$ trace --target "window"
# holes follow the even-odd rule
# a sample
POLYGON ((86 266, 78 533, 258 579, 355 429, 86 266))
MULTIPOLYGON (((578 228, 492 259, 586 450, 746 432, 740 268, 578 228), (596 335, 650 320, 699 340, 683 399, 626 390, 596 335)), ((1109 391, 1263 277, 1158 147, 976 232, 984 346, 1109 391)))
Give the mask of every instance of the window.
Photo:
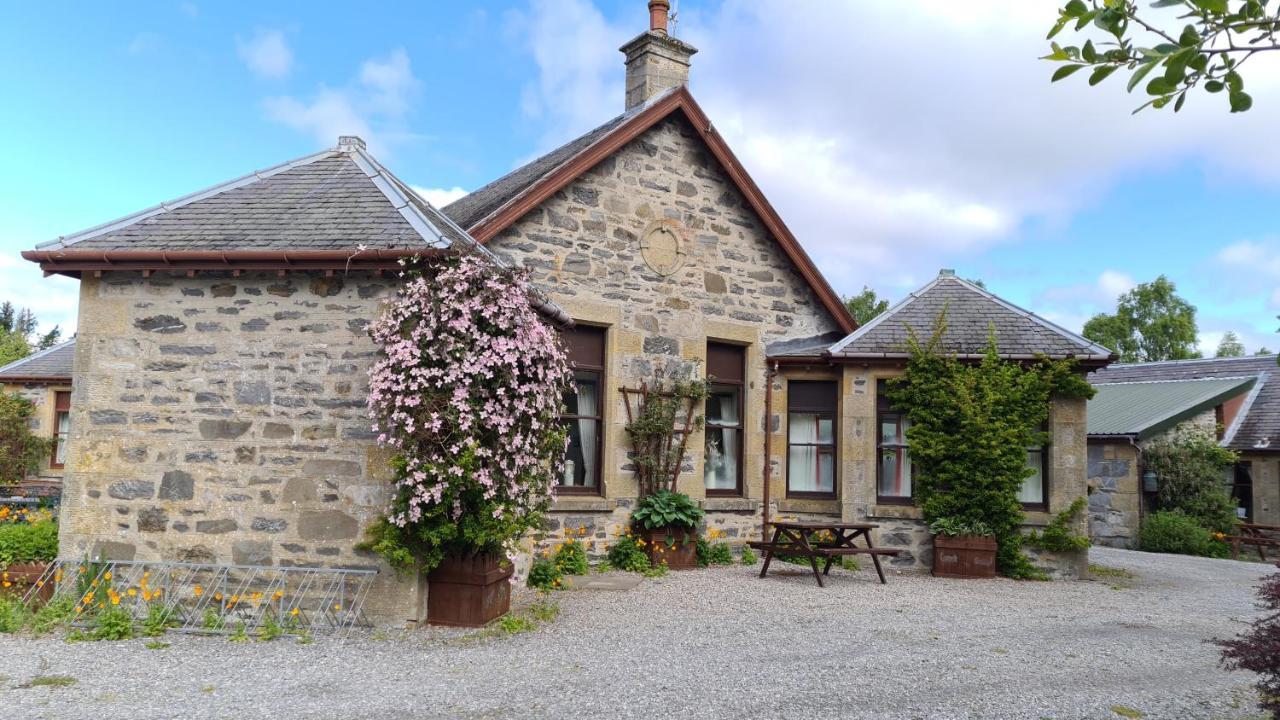
POLYGON ((787 491, 789 496, 835 498, 835 416, 837 401, 837 383, 822 381, 790 381, 788 385, 788 446, 787 491))
POLYGON ((885 393, 886 385, 885 380, 880 380, 877 385, 878 452, 879 461, 877 468, 877 502, 910 504, 912 496, 913 468, 908 448, 907 432, 910 426, 906 413, 892 407, 885 393))
POLYGON ((54 419, 55 432, 51 463, 51 467, 57 469, 63 468, 65 464, 67 443, 69 432, 70 392, 56 392, 54 410, 55 414, 54 419))
POLYGON ((1252 506, 1253 484, 1252 462, 1247 461, 1235 463, 1232 486, 1232 495, 1235 500, 1237 517, 1244 522, 1253 522, 1252 506))
MULTIPOLYGON (((1027 509, 1040 510, 1048 510, 1048 488, 1049 480, 1048 463, 1050 456, 1050 445, 1027 448, 1027 466, 1034 473, 1025 479, 1018 495, 1018 499, 1027 509)), ((1041 427, 1041 432, 1048 432, 1049 428, 1047 423, 1041 427)))
POLYGON ((704 482, 708 495, 729 495, 740 496, 742 492, 743 420, 745 381, 745 347, 709 342, 707 348, 707 371, 710 381, 706 402, 705 421, 704 482))
POLYGON ((602 397, 604 364, 605 330, 597 327, 579 326, 563 332, 563 339, 574 374, 575 387, 565 394, 565 413, 561 418, 568 430, 570 440, 562 477, 558 485, 558 493, 596 494, 600 492, 600 459, 602 447, 603 407, 602 397))

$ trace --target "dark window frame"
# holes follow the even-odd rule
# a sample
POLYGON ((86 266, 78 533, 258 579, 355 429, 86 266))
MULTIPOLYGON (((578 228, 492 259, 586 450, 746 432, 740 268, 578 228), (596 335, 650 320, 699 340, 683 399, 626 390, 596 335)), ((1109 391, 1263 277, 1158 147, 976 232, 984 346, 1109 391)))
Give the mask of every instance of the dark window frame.
POLYGON ((596 457, 593 485, 561 485, 562 478, 558 478, 554 487, 555 495, 605 496, 605 485, 602 469, 604 465, 603 458, 604 442, 604 409, 606 405, 604 394, 605 366, 607 351, 607 327, 586 325, 580 323, 567 332, 577 332, 583 330, 600 333, 600 352, 598 363, 570 360, 570 367, 575 372, 591 373, 595 375, 598 392, 596 415, 562 413, 559 419, 564 423, 590 418, 596 421, 596 457))
POLYGON ((71 391, 54 391, 54 408, 52 434, 52 443, 50 459, 50 469, 65 469, 65 463, 58 462, 59 448, 69 440, 69 421, 71 397, 71 391), (67 438, 63 438, 60 429, 60 420, 63 415, 67 416, 68 422, 67 438))
POLYGON ((744 489, 746 429, 747 425, 745 417, 746 401, 746 346, 708 340, 707 351, 709 359, 713 346, 734 350, 739 355, 740 363, 740 371, 737 379, 726 379, 710 376, 709 391, 719 387, 737 389, 738 411, 738 424, 734 426, 721 425, 707 420, 704 429, 704 464, 705 462, 706 431, 713 429, 737 429, 739 437, 736 466, 737 470, 736 484, 734 488, 706 488, 704 471, 704 489, 707 497, 742 497, 746 494, 744 489))
POLYGON ((840 476, 838 441, 840 435, 838 414, 839 394, 839 382, 834 380, 788 380, 787 407, 787 428, 786 479, 785 494, 786 498, 807 499, 834 500, 839 498, 840 476), (790 459, 792 446, 817 447, 819 460, 816 464, 817 469, 821 467, 821 457, 828 454, 831 458, 832 474, 832 491, 792 491, 791 486, 792 471, 790 459), (819 422, 825 418, 831 420, 832 432, 832 443, 795 443, 792 439, 792 422, 790 417, 794 414, 809 414, 816 415, 819 422), (809 405, 797 403, 793 389, 797 384, 830 385, 832 405, 809 405))
POLYGON ((905 436, 905 429, 902 430, 902 442, 887 444, 883 442, 883 425, 890 417, 900 429, 908 419, 905 412, 880 408, 878 399, 876 423, 876 503, 883 505, 914 505, 915 477, 915 465, 911 465, 911 493, 906 495, 885 495, 881 493, 884 472, 883 455, 886 450, 891 450, 897 455, 897 467, 902 468, 903 459, 910 457, 909 444, 905 436))
MULTIPOLYGON (((1050 478, 1049 471, 1052 442, 1047 442, 1039 448, 1041 455, 1041 501, 1036 503, 1021 502, 1024 511, 1048 512, 1050 503, 1050 478)), ((1028 453, 1037 448, 1028 447, 1028 453)))
MULTIPOLYGON (((1238 493, 1238 488, 1249 487, 1249 496, 1244 505, 1246 513, 1242 520, 1250 523, 1254 522, 1253 493, 1254 486, 1253 467, 1253 461, 1237 461, 1232 470, 1231 496, 1239 503, 1242 499, 1238 493), (1247 482, 1241 482, 1242 472, 1247 478, 1247 482)), ((1237 503, 1237 508, 1241 506, 1237 503)))

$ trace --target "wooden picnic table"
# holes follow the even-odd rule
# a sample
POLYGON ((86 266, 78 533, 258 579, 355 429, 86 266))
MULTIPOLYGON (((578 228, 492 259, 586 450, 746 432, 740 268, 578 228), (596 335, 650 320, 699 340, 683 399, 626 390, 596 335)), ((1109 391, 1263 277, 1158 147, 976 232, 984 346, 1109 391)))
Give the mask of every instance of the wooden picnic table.
POLYGON ((899 549, 875 547, 870 532, 880 526, 872 523, 850 523, 831 521, 772 521, 766 524, 775 528, 771 541, 752 541, 747 544, 764 552, 764 563, 759 577, 765 578, 774 555, 782 555, 807 557, 818 585, 824 588, 823 575, 828 575, 835 558, 851 555, 870 555, 881 582, 887 584, 880 561, 880 555, 893 556, 899 554, 899 549), (819 533, 824 533, 830 538, 811 543, 810 537, 819 533), (825 559, 825 567, 819 573, 817 561, 820 557, 825 559), (859 547, 855 541, 864 538, 865 547, 859 547))
POLYGON ((1223 538, 1232 545, 1232 558, 1237 560, 1242 545, 1249 545, 1255 548, 1261 561, 1266 561, 1264 548, 1280 548, 1280 526, 1258 524, 1252 523, 1239 523, 1236 527, 1239 534, 1226 536, 1223 538))

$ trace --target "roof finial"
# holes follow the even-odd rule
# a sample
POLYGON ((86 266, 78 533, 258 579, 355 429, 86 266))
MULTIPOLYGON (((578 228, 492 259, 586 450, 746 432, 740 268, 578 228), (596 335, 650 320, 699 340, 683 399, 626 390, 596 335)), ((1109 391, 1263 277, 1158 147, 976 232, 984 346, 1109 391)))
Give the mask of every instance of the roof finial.
POLYGON ((366 150, 366 145, 364 140, 358 136, 352 135, 341 135, 338 139, 337 149, 341 152, 352 152, 358 150, 366 150))
POLYGON ((950 269, 944 268, 939 270, 938 277, 955 277, 955 269, 950 269))

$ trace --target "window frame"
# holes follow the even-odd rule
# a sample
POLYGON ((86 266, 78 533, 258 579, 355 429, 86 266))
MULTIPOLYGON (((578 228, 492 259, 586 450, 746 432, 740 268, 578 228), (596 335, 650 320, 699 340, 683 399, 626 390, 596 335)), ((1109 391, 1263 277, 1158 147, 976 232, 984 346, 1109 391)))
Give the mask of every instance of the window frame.
POLYGON ((825 380, 787 379, 787 429, 785 497, 800 499, 834 500, 839 498, 840 476, 839 453, 839 382, 835 380, 825 380), (791 450, 793 446, 817 447, 819 460, 815 467, 821 468, 820 458, 824 455, 830 455, 832 470, 832 491, 793 491, 791 485, 792 474, 791 461, 791 450), (820 422, 824 417, 830 419, 832 428, 831 443, 792 443, 793 414, 815 414, 820 422), (793 387, 800 384, 827 385, 831 388, 831 406, 804 405, 796 404, 793 387), (830 448, 825 453, 822 448, 830 448))
POLYGON ((915 465, 911 464, 911 492, 906 495, 885 495, 881 493, 884 470, 882 459, 886 448, 894 450, 897 456, 898 467, 902 466, 904 458, 910 459, 909 443, 906 437, 906 424, 908 420, 905 412, 889 409, 880 407, 880 395, 877 399, 876 428, 876 454, 875 458, 876 468, 876 503, 882 505, 914 505, 915 477, 915 465), (883 444, 883 425, 889 417, 894 418, 894 424, 901 428, 902 443, 883 444))
POLYGON ((59 470, 65 468, 65 462, 58 462, 59 450, 69 441, 70 423, 71 391, 54 391, 52 438, 52 443, 49 468, 59 470), (64 414, 67 418, 67 430, 65 439, 60 429, 60 419, 64 414))
POLYGON ((1023 509, 1027 511, 1044 512, 1049 512, 1050 498, 1049 492, 1050 486, 1050 478, 1049 473, 1052 442, 1047 442, 1038 448, 1032 447, 1027 447, 1027 454, 1038 449, 1040 453, 1041 465, 1040 473, 1041 483, 1041 502, 1031 503, 1024 502, 1020 503, 1023 509))
POLYGON ((594 485, 561 485, 562 477, 558 478, 554 487, 554 495, 604 496, 605 490, 602 468, 603 468, 605 391, 605 364, 607 355, 608 327, 576 323, 575 327, 561 332, 579 332, 585 330, 589 332, 598 332, 600 336, 600 355, 597 363, 592 363, 570 360, 569 365, 573 372, 592 373, 596 375, 599 396, 597 400, 597 412, 593 415, 563 412, 558 418, 564 423, 585 419, 596 420, 596 461, 594 471, 594 485))
MULTIPOLYGON (((744 484, 745 470, 744 466, 747 422, 745 418, 746 400, 746 346, 707 340, 707 354, 710 359, 713 346, 735 351, 739 359, 739 370, 738 379, 723 379, 709 375, 709 391, 719 386, 737 390, 737 410, 738 424, 734 426, 720 425, 707 420, 704 426, 704 475, 704 490, 707 497, 741 497, 745 495, 744 484), (705 485, 706 438, 710 429, 736 429, 740 435, 737 450, 737 475, 735 488, 709 488, 705 485)), ((709 374, 711 362, 707 366, 709 374)), ((704 418, 706 413, 704 400, 704 418)))
MULTIPOLYGON (((1241 499, 1236 492, 1239 487, 1249 487, 1249 496, 1248 501, 1245 505, 1246 515, 1240 520, 1250 523, 1254 522, 1254 504, 1253 500, 1254 490, 1253 462, 1248 460, 1241 460, 1236 462, 1232 469, 1232 474, 1230 490, 1233 499, 1238 503, 1241 499), (1248 477, 1248 482, 1241 482, 1242 470, 1244 475, 1248 477)), ((1241 506, 1237 504, 1237 509, 1241 506)))

